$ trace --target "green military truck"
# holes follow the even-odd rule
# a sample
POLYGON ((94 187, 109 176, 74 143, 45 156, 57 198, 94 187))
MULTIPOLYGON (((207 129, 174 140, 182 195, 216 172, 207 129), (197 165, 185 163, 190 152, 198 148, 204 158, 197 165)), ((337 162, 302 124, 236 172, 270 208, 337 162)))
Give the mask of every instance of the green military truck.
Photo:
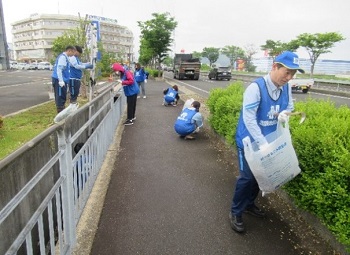
POLYGON ((174 75, 174 79, 178 79, 181 80, 186 79, 197 80, 199 79, 200 71, 201 64, 199 58, 194 58, 193 59, 192 54, 175 54, 174 61, 174 69, 173 67, 174 75))

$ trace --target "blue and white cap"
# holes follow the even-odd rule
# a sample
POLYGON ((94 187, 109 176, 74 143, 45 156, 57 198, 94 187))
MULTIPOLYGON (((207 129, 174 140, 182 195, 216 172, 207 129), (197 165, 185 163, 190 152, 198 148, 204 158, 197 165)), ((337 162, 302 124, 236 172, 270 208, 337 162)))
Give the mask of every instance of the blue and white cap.
POLYGON ((289 69, 293 70, 297 70, 301 73, 305 73, 305 71, 299 67, 299 59, 298 55, 290 51, 284 51, 283 53, 275 57, 274 63, 278 63, 289 69))

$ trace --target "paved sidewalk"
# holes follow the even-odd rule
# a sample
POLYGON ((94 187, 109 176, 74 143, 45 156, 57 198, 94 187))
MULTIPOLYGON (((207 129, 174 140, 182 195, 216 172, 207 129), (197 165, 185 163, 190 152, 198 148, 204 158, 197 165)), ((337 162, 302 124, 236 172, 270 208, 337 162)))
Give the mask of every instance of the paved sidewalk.
MULTIPOLYGON (((146 85, 147 98, 137 100, 136 120, 134 125, 122 127, 120 131, 120 147, 110 152, 110 157, 106 167, 110 169, 102 175, 111 175, 101 182, 107 190, 106 197, 96 195, 97 205, 92 205, 93 216, 88 216, 86 221, 91 225, 80 232, 82 236, 90 231, 92 236, 96 233, 92 244, 78 243, 81 253, 84 247, 91 247, 91 255, 178 254, 209 254, 231 254, 238 255, 249 254, 256 255, 333 254, 332 249, 307 228, 305 222, 294 214, 290 207, 276 196, 259 197, 258 203, 268 214, 263 220, 249 215, 244 215, 247 232, 243 234, 237 234, 231 229, 228 218, 237 171, 235 155, 230 149, 225 147, 221 140, 210 131, 207 125, 203 132, 198 134, 197 139, 192 141, 181 139, 173 130, 174 121, 182 109, 182 104, 175 107, 162 106, 162 90, 168 87, 167 83, 160 81, 149 81, 146 85), (102 213, 96 231, 91 223, 94 216, 97 220, 100 209, 102 213)), ((187 95, 179 94, 183 99, 187 95)))

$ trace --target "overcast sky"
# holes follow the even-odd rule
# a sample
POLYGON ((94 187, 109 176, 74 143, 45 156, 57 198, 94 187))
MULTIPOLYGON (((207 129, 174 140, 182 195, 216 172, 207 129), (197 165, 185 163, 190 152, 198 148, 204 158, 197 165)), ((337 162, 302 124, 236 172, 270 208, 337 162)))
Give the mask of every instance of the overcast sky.
MULTIPOLYGON (((168 12, 178 23, 174 36, 175 41, 173 51, 178 54, 182 48, 187 53, 194 51, 201 51, 205 47, 216 47, 220 48, 229 45, 239 46, 243 48, 249 44, 253 45, 258 49, 269 39, 277 41, 288 42, 303 33, 313 33, 340 32, 346 39, 331 49, 332 53, 321 55, 320 59, 327 59, 350 60, 350 0, 305 0, 283 1, 261 0, 218 0, 214 1, 192 0, 135 0, 131 1, 105 0, 32 0, 28 1, 18 0, 2 0, 8 42, 12 42, 11 23, 28 17, 34 13, 43 14, 68 14, 84 16, 88 14, 117 19, 119 24, 128 27, 134 34, 135 51, 138 51, 140 31, 136 21, 144 21, 152 19, 152 13, 161 13, 168 12)), ((298 51, 299 57, 308 58, 307 52, 303 49, 298 51)), ((262 57, 263 53, 259 51, 254 57, 262 57)))

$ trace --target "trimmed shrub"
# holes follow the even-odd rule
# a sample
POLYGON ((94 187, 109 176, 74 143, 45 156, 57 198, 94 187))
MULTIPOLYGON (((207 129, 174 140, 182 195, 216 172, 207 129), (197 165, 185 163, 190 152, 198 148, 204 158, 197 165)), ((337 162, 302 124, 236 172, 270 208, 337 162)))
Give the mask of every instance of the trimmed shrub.
POLYGON ((302 208, 316 215, 336 236, 340 242, 350 247, 350 140, 350 109, 346 106, 336 108, 332 102, 328 101, 318 100, 310 100, 296 103, 296 108, 306 113, 307 117, 306 121, 301 125, 291 125, 291 130, 293 142, 299 161, 302 172, 291 182, 287 184, 284 188, 294 199, 296 204, 302 208))
POLYGON ((207 101, 208 106, 210 111, 209 122, 210 124, 217 133, 225 138, 229 144, 233 145, 235 144, 234 137, 236 131, 236 127, 242 105, 243 95, 244 89, 243 82, 236 82, 225 88, 215 88, 210 91, 210 95, 207 101))

